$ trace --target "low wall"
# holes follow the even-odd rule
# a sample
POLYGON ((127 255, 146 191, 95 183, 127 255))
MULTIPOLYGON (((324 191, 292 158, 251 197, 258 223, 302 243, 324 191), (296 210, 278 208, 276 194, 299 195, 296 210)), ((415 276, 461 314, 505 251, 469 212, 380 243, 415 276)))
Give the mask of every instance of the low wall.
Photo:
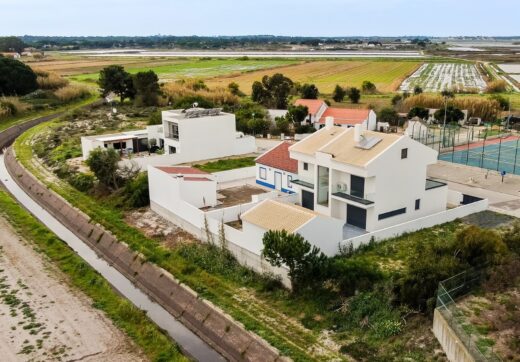
POLYGON ((433 328, 433 332, 447 356, 450 362, 475 362, 475 360, 462 342, 451 328, 439 309, 435 309, 434 313, 433 328))
POLYGON ((217 307, 199 297, 193 290, 182 284, 166 271, 151 263, 147 262, 137 253, 133 251, 124 243, 119 241, 109 232, 105 230, 99 225, 93 224, 91 219, 79 210, 73 207, 69 203, 35 179, 29 172, 18 163, 12 149, 9 149, 5 155, 5 161, 7 169, 19 186, 23 189, 37 202, 92 248, 101 257, 109 262, 126 277, 206 342, 226 358, 232 361, 275 361, 287 359, 279 356, 279 352, 253 333, 249 332, 240 324, 227 315, 217 307))
POLYGON ((230 170, 218 172, 213 173, 218 184, 219 183, 229 182, 233 181, 246 179, 250 178, 254 178, 256 175, 256 169, 255 165, 250 167, 247 167, 230 170))
POLYGON ((455 219, 464 217, 474 213, 484 211, 488 209, 488 200, 486 199, 480 201, 450 209, 424 217, 368 233, 364 234, 360 236, 348 239, 341 242, 341 246, 345 246, 351 244, 355 249, 364 244, 368 243, 372 239, 378 241, 398 236, 408 232, 413 232, 422 229, 431 227, 455 220, 455 219))

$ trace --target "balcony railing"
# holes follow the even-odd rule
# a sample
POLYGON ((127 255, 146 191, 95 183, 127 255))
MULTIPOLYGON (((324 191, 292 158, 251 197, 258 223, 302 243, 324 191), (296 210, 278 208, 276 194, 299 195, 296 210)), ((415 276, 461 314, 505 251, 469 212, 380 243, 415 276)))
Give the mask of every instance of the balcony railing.
POLYGON ((297 180, 292 180, 291 183, 294 184, 305 187, 310 189, 314 189, 314 184, 311 183, 306 181, 295 179, 297 180))
MULTIPOLYGON (((338 192, 331 194, 334 196, 351 201, 352 201, 365 205, 370 205, 375 204, 373 203, 375 202, 365 198, 361 198, 344 192, 338 192)), ((367 194, 365 197, 369 197, 367 194)))
POLYGON ((434 189, 440 187, 447 186, 447 184, 443 182, 438 181, 431 179, 426 179, 426 181, 425 190, 429 190, 434 189))

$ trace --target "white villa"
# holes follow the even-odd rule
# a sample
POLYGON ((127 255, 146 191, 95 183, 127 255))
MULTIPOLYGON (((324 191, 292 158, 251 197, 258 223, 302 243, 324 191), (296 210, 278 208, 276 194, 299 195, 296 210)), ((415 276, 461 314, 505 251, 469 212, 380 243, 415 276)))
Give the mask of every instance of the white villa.
POLYGON ((298 179, 292 181, 298 188, 301 205, 320 214, 343 220, 345 224, 345 238, 384 228, 443 211, 447 205, 447 188, 446 184, 427 179, 427 166, 437 162, 437 152, 405 135, 387 134, 368 131, 363 131, 358 124, 353 130, 335 126, 333 119, 327 119, 327 126, 290 147, 290 157, 298 161, 298 179))
POLYGON ((255 138, 236 131, 235 120, 235 115, 223 112, 219 109, 210 109, 192 108, 185 110, 170 110, 162 112, 162 124, 148 127, 142 130, 124 132, 111 134, 81 137, 83 160, 87 159, 91 150, 98 148, 113 148, 119 150, 123 156, 148 151, 153 145, 164 150, 165 155, 155 155, 143 158, 136 157, 132 160, 143 168, 149 165, 170 165, 214 159, 233 156, 249 154, 256 152, 255 138))
POLYGON ((330 107, 322 100, 312 99, 297 99, 294 104, 297 106, 299 105, 308 107, 308 114, 307 122, 313 125, 317 129, 324 127, 327 117, 333 117, 335 125, 348 128, 357 125, 361 125, 362 129, 369 130, 375 130, 377 123, 377 115, 373 110, 367 109, 354 109, 330 107))

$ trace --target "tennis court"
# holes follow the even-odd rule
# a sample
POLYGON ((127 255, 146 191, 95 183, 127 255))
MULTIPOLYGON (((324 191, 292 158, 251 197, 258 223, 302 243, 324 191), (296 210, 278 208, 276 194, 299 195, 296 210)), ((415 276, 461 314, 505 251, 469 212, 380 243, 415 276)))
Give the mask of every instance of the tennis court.
POLYGON ((497 139, 473 143, 456 147, 450 152, 443 153, 438 157, 441 160, 478 167, 501 172, 504 171, 509 174, 515 174, 520 175, 520 153, 519 149, 520 143, 520 137, 515 136, 511 136, 504 139, 497 139))

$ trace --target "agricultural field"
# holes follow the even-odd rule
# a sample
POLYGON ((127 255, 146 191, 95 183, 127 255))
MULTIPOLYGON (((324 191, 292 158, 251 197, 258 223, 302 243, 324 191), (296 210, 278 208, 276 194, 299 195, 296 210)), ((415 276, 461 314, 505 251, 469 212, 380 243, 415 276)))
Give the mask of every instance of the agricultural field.
POLYGON ((279 59, 208 59, 204 58, 194 59, 176 59, 142 58, 135 59, 119 58, 101 59, 83 57, 79 59, 64 60, 57 58, 46 61, 29 63, 32 67, 48 71, 53 71, 77 81, 96 81, 98 77, 98 73, 102 68, 112 64, 121 64, 131 73, 152 70, 163 80, 172 80, 184 78, 206 78, 224 75, 238 74, 253 71, 290 65, 299 63, 299 60, 279 59))
POLYGON ((379 92, 389 92, 396 91, 403 80, 417 69, 422 64, 418 61, 395 60, 390 61, 378 60, 327 60, 325 61, 309 61, 302 64, 297 64, 281 67, 267 71, 263 70, 235 75, 220 76, 206 81, 209 86, 227 86, 231 81, 239 84, 241 90, 247 94, 251 93, 251 87, 254 81, 261 80, 264 75, 271 75, 275 73, 281 73, 296 82, 305 83, 314 83, 319 89, 321 93, 331 94, 336 84, 352 87, 360 87, 363 81, 368 80, 375 84, 379 92))
POLYGON ((486 83, 480 74, 475 65, 471 64, 453 63, 425 63, 400 85, 400 90, 411 92, 417 85, 427 92, 438 92, 446 89, 459 91, 474 90, 483 91, 486 87, 486 83))
POLYGON ((520 64, 498 64, 498 67, 504 72, 510 74, 520 74, 520 64))

